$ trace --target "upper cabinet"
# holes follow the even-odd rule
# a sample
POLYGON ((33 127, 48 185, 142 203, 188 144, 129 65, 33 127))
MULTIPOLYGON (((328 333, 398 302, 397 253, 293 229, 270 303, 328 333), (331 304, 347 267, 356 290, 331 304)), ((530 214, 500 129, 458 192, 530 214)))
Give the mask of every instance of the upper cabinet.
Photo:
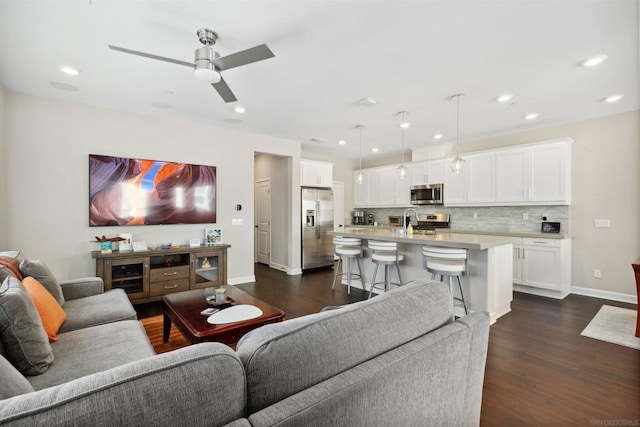
POLYGON ((444 205, 449 206, 505 206, 528 205, 569 205, 571 201, 571 139, 566 138, 557 140, 528 144, 514 147, 464 154, 465 165, 461 174, 454 174, 450 167, 451 159, 427 161, 406 164, 409 170, 408 176, 401 180, 397 175, 397 165, 362 170, 365 179, 362 185, 355 181, 358 171, 354 171, 354 185, 355 207, 410 206, 410 186, 417 185, 444 183, 444 205))
POLYGON ((453 173, 450 167, 446 167, 446 176, 444 190, 444 199, 445 205, 464 205, 491 204, 495 199, 495 157, 493 153, 481 153, 464 156, 465 165, 461 173, 457 174, 453 173))
POLYGON ((361 184, 357 182, 357 176, 359 171, 354 171, 354 203, 356 207, 376 207, 399 206, 410 206, 410 192, 411 182, 410 175, 401 180, 396 172, 399 165, 392 166, 366 169, 362 171, 363 175, 363 181, 361 184))
POLYGON ((331 163, 303 159, 301 162, 301 186, 322 187, 332 188, 333 183, 333 164, 331 163))
POLYGON ((445 160, 434 160, 432 161, 427 161, 408 164, 411 180, 411 185, 442 184, 445 180, 445 160))
POLYGON ((559 205, 569 205, 571 201, 571 140, 566 139, 555 142, 505 150, 496 152, 497 187, 496 202, 501 204, 518 205, 526 204, 559 205))

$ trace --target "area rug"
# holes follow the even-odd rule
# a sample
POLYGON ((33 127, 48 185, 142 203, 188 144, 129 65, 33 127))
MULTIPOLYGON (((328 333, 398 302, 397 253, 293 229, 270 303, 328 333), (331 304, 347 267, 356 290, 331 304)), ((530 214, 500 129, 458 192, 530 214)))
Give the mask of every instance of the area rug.
POLYGON ((637 311, 618 307, 603 305, 596 315, 582 332, 580 335, 640 350, 640 338, 635 337, 635 332, 637 311))

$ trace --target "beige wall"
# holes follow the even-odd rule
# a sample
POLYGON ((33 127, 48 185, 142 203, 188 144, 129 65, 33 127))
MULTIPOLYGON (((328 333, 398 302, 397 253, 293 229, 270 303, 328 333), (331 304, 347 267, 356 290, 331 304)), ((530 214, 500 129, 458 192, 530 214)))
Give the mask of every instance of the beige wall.
MULTIPOLYGON (((231 283, 250 281, 254 279, 254 197, 254 152, 259 151, 290 158, 291 179, 288 183, 292 206, 300 206, 299 191, 290 190, 299 187, 300 143, 184 121, 153 118, 76 104, 54 101, 19 94, 5 93, 6 129, 6 171, 7 193, 0 205, 6 206, 7 236, 0 250, 19 249, 30 257, 43 259, 61 280, 95 274, 95 263, 89 251, 99 249, 92 236, 113 236, 125 230, 132 233, 135 241, 146 241, 150 247, 161 243, 186 244, 190 238, 202 238, 206 225, 176 225, 120 227, 88 227, 88 153, 216 165, 218 178, 217 225, 223 231, 223 242, 229 243, 228 276, 231 283), (243 219, 243 226, 231 226, 231 219, 243 219), (235 211, 236 203, 243 206, 242 211, 235 211)), ((286 235, 281 237, 289 242, 291 249, 287 261, 293 268, 300 267, 300 238, 299 221, 299 209, 290 209, 291 220, 286 235)))

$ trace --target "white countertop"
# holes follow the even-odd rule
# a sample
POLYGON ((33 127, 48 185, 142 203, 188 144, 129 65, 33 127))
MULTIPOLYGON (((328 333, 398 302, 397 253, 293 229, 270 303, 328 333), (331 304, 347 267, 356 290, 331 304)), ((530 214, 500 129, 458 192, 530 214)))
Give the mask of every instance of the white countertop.
MULTIPOLYGON (((534 232, 518 231, 495 229, 474 230, 470 229, 446 229, 444 233, 463 234, 490 235, 495 236, 518 237, 543 238, 550 239, 563 239, 572 238, 572 234, 566 233, 548 233, 534 232)), ((400 228, 397 226, 388 226, 352 225, 346 225, 345 230, 350 229, 383 230, 391 230, 395 228, 400 228)), ((444 232, 438 231, 438 235, 444 232)))
POLYGON ((384 227, 359 227, 357 228, 350 228, 340 232, 329 232, 330 235, 338 235, 350 237, 357 237, 368 240, 374 240, 391 241, 402 243, 425 245, 482 250, 513 243, 509 236, 501 236, 478 234, 439 232, 434 235, 424 235, 420 234, 406 235, 401 235, 394 233, 394 229, 384 227))

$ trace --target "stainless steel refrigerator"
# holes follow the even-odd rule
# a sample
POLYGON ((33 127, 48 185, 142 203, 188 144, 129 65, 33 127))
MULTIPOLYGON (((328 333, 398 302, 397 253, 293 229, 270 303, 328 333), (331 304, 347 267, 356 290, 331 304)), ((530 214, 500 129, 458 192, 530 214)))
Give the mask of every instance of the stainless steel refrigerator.
POLYGON ((333 192, 329 189, 323 189, 303 187, 301 195, 302 221, 302 269, 306 270, 321 267, 332 266, 334 261, 333 252, 332 236, 326 233, 333 230, 333 218, 334 214, 333 201, 333 192))

